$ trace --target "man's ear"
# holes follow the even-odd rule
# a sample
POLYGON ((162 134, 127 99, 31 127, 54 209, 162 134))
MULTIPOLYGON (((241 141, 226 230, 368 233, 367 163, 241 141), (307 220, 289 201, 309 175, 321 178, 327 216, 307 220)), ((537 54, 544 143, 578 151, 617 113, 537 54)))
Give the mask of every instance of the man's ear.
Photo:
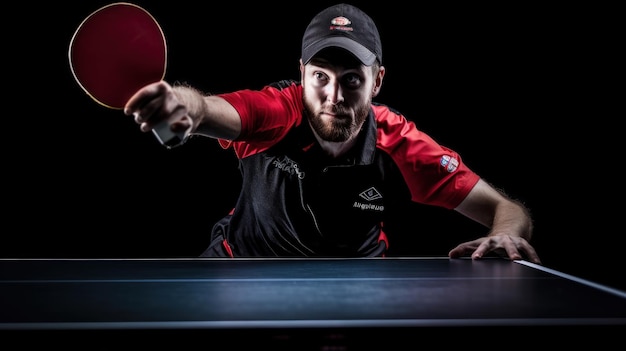
POLYGON ((379 94, 382 84, 385 73, 385 67, 381 65, 379 69, 378 73, 374 80, 374 85, 372 91, 372 97, 376 97, 379 94))

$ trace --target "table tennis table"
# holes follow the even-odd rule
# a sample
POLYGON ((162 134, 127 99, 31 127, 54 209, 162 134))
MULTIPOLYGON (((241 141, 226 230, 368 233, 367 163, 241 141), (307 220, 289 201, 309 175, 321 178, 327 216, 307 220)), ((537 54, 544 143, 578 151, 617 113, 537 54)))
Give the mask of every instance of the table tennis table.
POLYGON ((102 349, 115 349, 120 337, 136 337, 145 347, 148 339, 156 346, 188 339, 213 344, 216 337, 233 346, 252 345, 304 349, 332 349, 327 345, 342 345, 340 349, 370 345, 374 339, 416 340, 424 341, 440 332, 479 330, 490 328, 503 331, 546 329, 556 336, 575 340, 590 338, 608 341, 622 336, 626 325, 626 292, 569 275, 521 260, 513 261, 497 258, 476 260, 441 257, 411 258, 385 258, 228 259, 187 258, 177 259, 0 259, 0 337, 18 339, 23 343, 44 343, 49 346, 56 341, 67 346, 85 347, 83 343, 71 344, 81 334, 95 337, 102 349))

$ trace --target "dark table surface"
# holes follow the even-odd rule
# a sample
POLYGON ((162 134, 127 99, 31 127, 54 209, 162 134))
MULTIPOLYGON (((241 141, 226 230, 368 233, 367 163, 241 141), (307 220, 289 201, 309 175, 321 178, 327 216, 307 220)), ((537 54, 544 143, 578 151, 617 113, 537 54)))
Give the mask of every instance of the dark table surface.
POLYGON ((410 330, 465 327, 586 327, 626 327, 626 292, 617 290, 524 261, 510 261, 496 258, 479 260, 438 258, 309 259, 0 259, 0 331, 24 332, 29 331, 168 331, 183 330, 272 332, 272 338, 313 330, 347 330, 363 332, 367 330, 410 330))

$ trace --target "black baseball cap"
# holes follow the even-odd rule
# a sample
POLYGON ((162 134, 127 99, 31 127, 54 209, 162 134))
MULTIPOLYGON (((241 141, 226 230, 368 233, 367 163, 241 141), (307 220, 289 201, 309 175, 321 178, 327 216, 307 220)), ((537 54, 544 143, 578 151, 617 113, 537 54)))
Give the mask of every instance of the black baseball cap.
POLYGON ((316 15, 306 28, 302 42, 302 60, 305 65, 321 50, 330 47, 338 47, 349 51, 365 65, 370 67, 377 59, 382 65, 382 47, 378 30, 373 20, 363 11, 352 5, 342 3, 327 8, 316 15))

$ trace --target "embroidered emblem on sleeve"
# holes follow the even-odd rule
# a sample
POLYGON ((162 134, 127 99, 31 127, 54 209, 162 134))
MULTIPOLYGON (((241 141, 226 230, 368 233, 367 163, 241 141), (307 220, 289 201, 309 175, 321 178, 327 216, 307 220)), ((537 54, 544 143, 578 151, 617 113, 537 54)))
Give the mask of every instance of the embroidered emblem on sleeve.
POLYGON ((458 168, 459 162, 457 158, 452 157, 448 155, 443 155, 440 160, 440 164, 450 173, 454 172, 458 168))

